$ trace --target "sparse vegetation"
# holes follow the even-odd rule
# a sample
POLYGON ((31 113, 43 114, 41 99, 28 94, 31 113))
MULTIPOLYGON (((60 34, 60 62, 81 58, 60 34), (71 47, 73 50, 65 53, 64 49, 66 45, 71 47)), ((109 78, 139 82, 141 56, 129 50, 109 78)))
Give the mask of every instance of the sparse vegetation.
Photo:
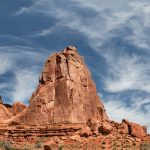
POLYGON ((150 144, 144 143, 146 144, 140 144, 140 150, 150 150, 150 144))
POLYGON ((59 146, 58 150, 63 150, 63 147, 61 146, 59 146))
POLYGON ((17 149, 12 147, 10 143, 7 141, 4 141, 0 142, 0 148, 4 148, 6 150, 17 150, 17 149))
POLYGON ((113 146, 113 150, 117 150, 116 145, 114 148, 113 146))
POLYGON ((42 148, 42 143, 40 142, 36 142, 34 147, 37 148, 42 148))

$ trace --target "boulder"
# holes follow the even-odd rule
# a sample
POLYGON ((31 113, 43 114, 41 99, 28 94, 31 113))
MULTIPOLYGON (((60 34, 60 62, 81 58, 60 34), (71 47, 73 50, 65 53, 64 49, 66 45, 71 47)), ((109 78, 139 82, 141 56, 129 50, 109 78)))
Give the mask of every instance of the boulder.
POLYGON ((129 133, 129 129, 127 124, 125 123, 120 124, 117 128, 118 130, 121 134, 128 134, 129 133))
POLYGON ((91 119, 89 119, 86 123, 87 126, 90 127, 91 130, 94 131, 98 131, 99 123, 100 122, 94 121, 91 119))
POLYGON ((142 126, 136 123, 133 123, 128 121, 124 119, 123 118, 122 123, 124 123, 128 125, 129 133, 131 135, 138 138, 142 138, 146 136, 147 134, 147 130, 145 126, 142 126))
POLYGON ((79 133, 81 137, 90 137, 88 136, 92 135, 91 129, 87 126, 85 126, 85 127, 81 129, 80 133, 79 133))
POLYGON ((128 126, 130 126, 130 133, 131 135, 139 138, 144 138, 142 137, 146 136, 146 134, 143 129, 143 127, 138 124, 134 123, 132 123, 128 126))
POLYGON ((113 130, 113 128, 109 122, 103 122, 99 128, 100 133, 104 134, 108 134, 112 132, 111 131, 113 130))
POLYGON ((77 134, 77 135, 70 136, 69 139, 80 142, 82 142, 82 140, 80 136, 80 135, 77 134))
POLYGON ((58 150, 58 144, 52 140, 48 141, 47 140, 44 144, 43 149, 46 150, 58 150))

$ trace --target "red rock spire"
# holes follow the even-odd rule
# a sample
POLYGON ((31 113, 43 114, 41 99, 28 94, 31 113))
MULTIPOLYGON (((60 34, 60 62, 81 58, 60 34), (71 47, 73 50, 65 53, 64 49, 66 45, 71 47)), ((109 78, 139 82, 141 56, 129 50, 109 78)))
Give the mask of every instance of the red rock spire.
POLYGON ((19 116, 14 119, 20 123, 40 125, 41 124, 50 124, 73 123, 86 123, 90 119, 96 121, 101 121, 105 119, 108 119, 103 105, 97 94, 95 85, 91 77, 91 75, 87 67, 84 63, 83 58, 79 55, 75 46, 68 46, 62 51, 58 53, 53 54, 49 56, 45 63, 42 73, 40 77, 39 84, 36 90, 33 94, 30 100, 30 104, 26 111, 19 116))

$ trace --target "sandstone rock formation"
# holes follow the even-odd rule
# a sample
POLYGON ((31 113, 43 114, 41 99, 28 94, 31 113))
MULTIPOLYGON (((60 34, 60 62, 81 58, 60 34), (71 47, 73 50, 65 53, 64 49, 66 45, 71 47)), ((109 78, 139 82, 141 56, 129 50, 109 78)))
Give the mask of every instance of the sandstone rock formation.
POLYGON ((144 127, 136 123, 133 123, 128 121, 124 119, 123 119, 122 123, 124 123, 128 126, 129 134, 130 134, 135 137, 142 138, 146 136, 147 135, 147 131, 146 127, 144 127))
POLYGON ((20 102, 15 102, 12 106, 12 110, 11 110, 14 116, 20 113, 28 107, 24 104, 20 102))
POLYGON ((9 119, 13 117, 13 114, 10 112, 9 111, 3 104, 0 104, 0 122, 2 122, 7 119, 9 119))
POLYGON ((103 105, 97 94, 95 85, 92 80, 91 75, 88 69, 84 63, 83 58, 78 54, 76 46, 69 46, 60 52, 52 55, 46 60, 43 70, 42 74, 40 77, 39 84, 36 91, 33 94, 30 100, 30 104, 26 111, 25 111, 15 118, 13 121, 22 124, 38 125, 47 124, 52 124, 75 123, 86 123, 90 119, 97 121, 107 120, 108 119, 103 105))

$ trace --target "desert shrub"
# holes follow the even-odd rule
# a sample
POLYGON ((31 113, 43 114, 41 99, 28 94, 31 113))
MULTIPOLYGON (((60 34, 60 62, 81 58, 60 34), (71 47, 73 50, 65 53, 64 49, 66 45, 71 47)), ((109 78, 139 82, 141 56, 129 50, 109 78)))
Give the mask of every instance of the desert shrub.
POLYGON ((16 148, 12 147, 10 143, 7 141, 1 141, 0 144, 0 148, 4 148, 6 150, 19 150, 16 148))
POLYGON ((150 144, 146 143, 144 144, 140 144, 140 150, 149 150, 150 148, 150 144))
POLYGON ((42 143, 40 142, 36 142, 34 147, 37 148, 42 148, 42 143))
POLYGON ((1 142, 0 143, 0 147, 5 149, 6 150, 11 150, 11 146, 9 142, 7 141, 3 141, 1 142))
POLYGON ((26 145, 22 148, 18 150, 30 150, 31 148, 30 149, 29 145, 26 145))
POLYGON ((61 146, 59 146, 58 150, 63 150, 63 147, 61 146))

